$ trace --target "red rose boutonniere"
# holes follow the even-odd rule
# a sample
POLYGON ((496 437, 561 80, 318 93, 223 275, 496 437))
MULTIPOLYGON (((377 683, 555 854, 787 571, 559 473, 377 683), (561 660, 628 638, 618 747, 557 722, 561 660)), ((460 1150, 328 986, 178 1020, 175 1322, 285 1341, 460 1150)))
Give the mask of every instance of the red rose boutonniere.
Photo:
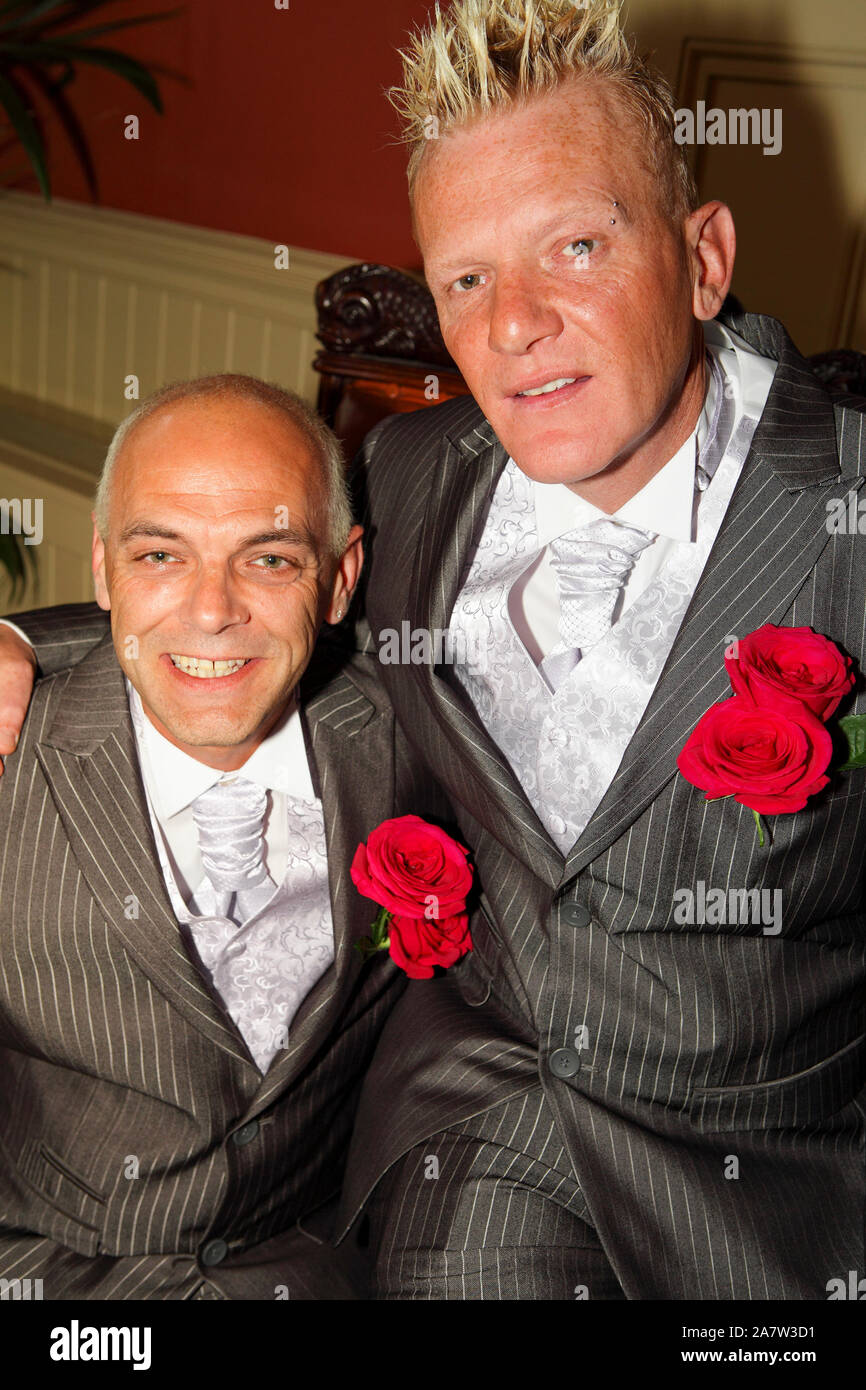
POLYGON ((433 978, 435 966, 450 967, 472 948, 465 902, 474 876, 466 849, 439 828, 412 814, 382 822, 357 849, 349 872, 358 891, 381 906, 368 935, 355 944, 364 957, 385 949, 411 979, 433 978))
MULTIPOLYGON (((761 847, 765 841, 760 816, 801 810, 830 780, 826 773, 833 754, 833 740, 825 725, 856 681, 851 662, 832 642, 807 627, 787 628, 766 624, 730 647, 724 657, 734 695, 712 706, 701 718, 676 761, 683 776, 712 800, 729 796, 753 811, 761 847)), ((866 716, 849 716, 838 722, 848 741, 849 755, 844 767, 866 766, 866 716)))

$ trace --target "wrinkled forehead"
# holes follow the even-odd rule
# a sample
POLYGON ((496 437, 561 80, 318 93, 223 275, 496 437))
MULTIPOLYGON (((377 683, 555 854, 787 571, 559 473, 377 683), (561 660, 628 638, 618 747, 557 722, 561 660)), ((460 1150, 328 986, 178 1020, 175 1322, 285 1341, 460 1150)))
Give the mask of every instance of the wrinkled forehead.
POLYGON ((326 487, 322 459, 302 429, 284 412, 268 404, 240 397, 188 397, 162 405, 136 422, 123 442, 115 461, 111 492, 112 523, 125 525, 129 511, 155 506, 172 507, 197 515, 223 516, 233 510, 271 512, 280 510, 317 532, 324 516, 326 487))

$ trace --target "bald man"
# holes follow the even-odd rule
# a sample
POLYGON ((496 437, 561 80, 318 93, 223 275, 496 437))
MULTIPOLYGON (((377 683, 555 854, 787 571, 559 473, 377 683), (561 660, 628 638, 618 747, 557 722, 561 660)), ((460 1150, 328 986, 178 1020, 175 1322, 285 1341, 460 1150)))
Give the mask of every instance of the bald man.
POLYGON ((365 963, 352 946, 368 929, 373 909, 355 890, 347 873, 356 845, 390 815, 435 813, 442 805, 408 753, 369 657, 343 661, 319 634, 343 617, 362 566, 361 530, 351 522, 338 443, 299 398, 246 377, 216 377, 171 387, 140 406, 118 431, 107 458, 94 510, 93 569, 98 607, 47 656, 21 736, 0 783, 0 1278, 37 1281, 44 1299, 358 1298, 366 1295, 365 1255, 351 1239, 335 1251, 329 1241, 358 1091, 382 1024, 406 980, 386 954, 365 963))

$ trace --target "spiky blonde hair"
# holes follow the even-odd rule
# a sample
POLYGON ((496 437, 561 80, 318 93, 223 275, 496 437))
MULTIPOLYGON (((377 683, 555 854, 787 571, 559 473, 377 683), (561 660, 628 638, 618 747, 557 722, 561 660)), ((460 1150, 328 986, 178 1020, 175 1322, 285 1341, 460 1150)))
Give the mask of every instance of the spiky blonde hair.
POLYGON ((411 199, 422 160, 432 139, 482 116, 554 89, 574 78, 604 79, 612 84, 644 133, 646 156, 658 181, 662 204, 677 221, 698 205, 697 190, 682 147, 674 140, 675 110, 671 90, 665 78, 638 55, 620 27, 621 0, 455 0, 444 16, 438 3, 428 27, 415 31, 402 55, 403 83, 390 89, 387 95, 403 121, 403 139, 410 149, 408 176, 411 199))

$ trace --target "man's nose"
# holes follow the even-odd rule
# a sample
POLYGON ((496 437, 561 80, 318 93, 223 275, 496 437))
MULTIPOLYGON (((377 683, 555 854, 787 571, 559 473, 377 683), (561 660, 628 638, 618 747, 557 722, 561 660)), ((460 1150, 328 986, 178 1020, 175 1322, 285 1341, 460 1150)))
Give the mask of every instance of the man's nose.
POLYGON ((203 566, 196 575, 187 596, 184 616, 189 622, 203 631, 217 632, 228 626, 244 622, 248 619, 249 613, 238 592, 238 587, 229 569, 219 563, 211 566, 203 566))
POLYGON ((551 299, 549 287, 539 277, 518 272, 500 273, 494 286, 489 331, 489 345, 492 351, 514 354, 523 354, 530 350, 536 342, 558 336, 563 327, 562 319, 551 299))

